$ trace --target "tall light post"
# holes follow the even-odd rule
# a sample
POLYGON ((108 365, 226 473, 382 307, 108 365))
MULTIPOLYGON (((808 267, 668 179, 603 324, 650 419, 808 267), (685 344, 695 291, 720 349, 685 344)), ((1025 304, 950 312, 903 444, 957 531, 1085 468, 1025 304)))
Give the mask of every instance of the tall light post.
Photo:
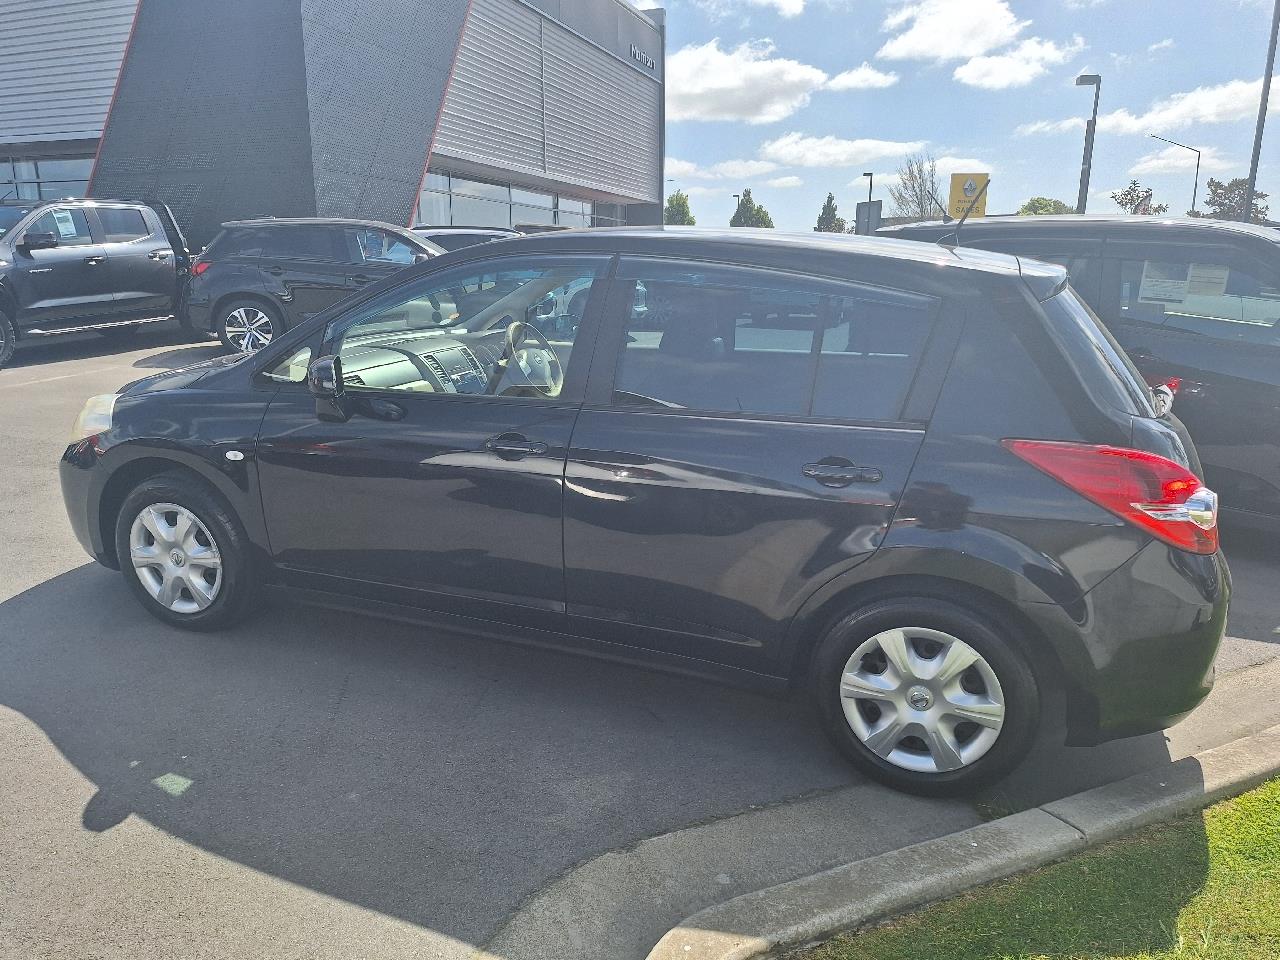
POLYGON ((874 176, 873 172, 865 172, 861 175, 868 178, 868 203, 872 202, 873 187, 874 181, 874 176))
POLYGON ((1195 181, 1193 185, 1193 197, 1190 211, 1195 212, 1198 195, 1198 183, 1201 160, 1201 150, 1186 145, 1154 134, 1149 134, 1150 137, 1190 151, 1196 154, 1196 160, 1195 181))
POLYGON ((1247 184, 1242 217, 1245 222, 1252 221, 1253 204, 1271 81, 1277 50, 1277 39, 1280 34, 1280 0, 1276 0, 1271 29, 1268 54, 1262 82, 1261 98, 1253 148, 1250 171, 1247 184))
POLYGON ((1084 152, 1076 211, 1077 214, 1084 214, 1086 210, 1088 192, 1090 180, 1094 140, 1100 98, 1101 76, 1094 74, 1082 74, 1075 79, 1075 86, 1093 86, 1094 92, 1092 114, 1087 124, 1085 135, 1084 152))

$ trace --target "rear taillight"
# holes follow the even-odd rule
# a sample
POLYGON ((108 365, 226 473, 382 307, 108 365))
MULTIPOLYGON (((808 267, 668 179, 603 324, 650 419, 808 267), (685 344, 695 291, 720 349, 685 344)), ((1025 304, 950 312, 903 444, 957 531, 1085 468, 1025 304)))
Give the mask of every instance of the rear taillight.
POLYGON ((193 262, 190 268, 191 275, 195 277, 199 277, 210 268, 211 263, 207 261, 198 261, 193 262))
POLYGON ((1215 554, 1219 545, 1216 494, 1204 487, 1199 479, 1185 467, 1169 459, 1142 450, 1064 442, 1009 439, 1002 444, 1013 453, 1081 495, 1154 536, 1177 547, 1199 554, 1215 554))

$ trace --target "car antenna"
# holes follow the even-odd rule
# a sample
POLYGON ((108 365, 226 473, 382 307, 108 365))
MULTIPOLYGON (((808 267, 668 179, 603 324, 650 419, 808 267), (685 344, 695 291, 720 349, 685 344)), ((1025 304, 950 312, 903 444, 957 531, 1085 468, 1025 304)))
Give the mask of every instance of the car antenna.
POLYGON ((931 190, 927 190, 930 197, 941 212, 944 225, 952 222, 953 218, 951 217, 947 208, 942 205, 935 193, 931 190))
POLYGON ((0 197, 0 201, 7 200, 16 193, 16 186, 10 189, 4 196, 0 197))
POLYGON ((961 245, 960 240, 960 232, 966 221, 977 204, 985 194, 990 183, 990 179, 983 183, 981 188, 970 202, 960 220, 958 221, 954 232, 945 236, 936 242, 940 245, 945 245, 944 241, 950 237, 954 237, 954 242, 953 246, 957 247, 961 245))

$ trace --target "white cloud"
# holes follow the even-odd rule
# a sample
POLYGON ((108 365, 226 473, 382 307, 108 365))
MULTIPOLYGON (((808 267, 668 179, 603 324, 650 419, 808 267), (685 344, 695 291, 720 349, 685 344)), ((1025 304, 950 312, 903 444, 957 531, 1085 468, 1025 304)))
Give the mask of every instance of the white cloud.
POLYGON ((1176 46, 1175 41, 1170 37, 1148 45, 1147 52, 1154 53, 1173 48, 1176 46))
POLYGON ((1085 119, 1077 117, 1072 117, 1057 121, 1050 121, 1040 120, 1018 126, 1015 131, 1016 135, 1023 136, 1040 134, 1064 133, 1083 129, 1085 125, 1085 119))
MULTIPOLYGON (((1130 173, 1135 176, 1169 173, 1192 172, 1196 169, 1196 156, 1192 151, 1174 146, 1169 146, 1164 149, 1141 156, 1130 169, 1130 173)), ((1229 169, 1231 165, 1220 155, 1217 148, 1210 146, 1202 149, 1200 167, 1202 172, 1211 173, 1229 169)))
POLYGON ((859 166, 882 159, 900 157, 924 148, 925 141, 900 142, 871 139, 847 139, 830 136, 818 137, 792 132, 762 144, 759 151, 762 158, 787 166, 819 167, 859 166))
POLYGON ((1076 35, 1070 43, 1061 45, 1038 38, 1030 38, 998 54, 975 57, 956 68, 953 75, 955 79, 967 85, 996 90, 1024 86, 1047 73, 1050 67, 1063 64, 1083 50, 1085 45, 1082 37, 1076 35))
POLYGON ((766 186, 777 188, 795 188, 803 186, 804 182, 802 178, 792 175, 775 178, 766 182, 766 186))
POLYGON ((1178 93, 1155 103, 1144 113, 1136 115, 1126 108, 1101 115, 1097 124, 1100 131, 1130 134, 1168 131, 1184 128, 1198 123, 1211 124, 1232 122, 1256 115, 1261 91, 1261 79, 1253 81, 1236 80, 1210 87, 1200 87, 1188 92, 1178 93))
POLYGON ((839 91, 859 89, 881 89, 890 87, 897 83, 899 78, 896 73, 879 71, 867 62, 863 62, 860 66, 838 74, 831 78, 827 85, 827 89, 839 91))
POLYGON ((808 104, 812 93, 827 84, 827 75, 818 68, 789 59, 774 56, 775 46, 769 41, 745 42, 730 50, 721 49, 718 37, 704 44, 686 46, 667 59, 667 115, 670 120, 717 120, 764 124, 784 119, 808 104))
POLYGON ((887 59, 920 59, 938 62, 979 56, 1011 43, 1031 21, 1019 21, 1005 0, 917 0, 898 7, 884 20, 883 28, 890 32, 899 31, 880 48, 876 56, 887 59))
POLYGON ((714 18, 722 18, 742 11, 743 7, 772 8, 784 18, 796 17, 804 11, 807 0, 694 0, 696 5, 714 18))
POLYGON ((665 163, 666 175, 677 180, 693 179, 698 180, 736 180, 753 178, 774 172, 778 169, 778 164, 765 160, 752 159, 722 161, 707 167, 702 167, 695 163, 676 158, 668 157, 665 163))
POLYGON ((690 197, 701 196, 727 196, 730 192, 730 188, 723 186, 709 186, 696 185, 679 188, 690 197))
POLYGON ((949 178, 956 173, 979 173, 984 172, 994 176, 996 171, 995 165, 986 160, 945 155, 937 158, 937 171, 944 184, 949 183, 949 178))

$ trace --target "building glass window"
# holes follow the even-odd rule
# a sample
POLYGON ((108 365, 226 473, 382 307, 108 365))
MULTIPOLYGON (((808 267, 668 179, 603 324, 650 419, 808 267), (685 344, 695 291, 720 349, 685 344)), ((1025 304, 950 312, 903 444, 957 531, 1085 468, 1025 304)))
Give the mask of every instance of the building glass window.
POLYGON ((448 193, 432 191, 424 191, 421 196, 415 223, 430 226, 452 225, 452 220, 450 210, 450 197, 448 193))
POLYGON ((460 225, 494 227, 511 227, 511 204, 455 194, 452 199, 452 225, 460 225))
POLYGON ((433 226, 463 226, 508 227, 520 224, 573 227, 626 225, 626 205, 605 203, 503 184, 487 183, 438 172, 428 172, 419 200, 415 223, 433 226))
POLYGON ((93 164, 93 157, 66 157, 43 159, 33 159, 0 156, 0 198, 28 200, 55 199, 66 197, 83 197, 87 191, 88 180, 93 164))

